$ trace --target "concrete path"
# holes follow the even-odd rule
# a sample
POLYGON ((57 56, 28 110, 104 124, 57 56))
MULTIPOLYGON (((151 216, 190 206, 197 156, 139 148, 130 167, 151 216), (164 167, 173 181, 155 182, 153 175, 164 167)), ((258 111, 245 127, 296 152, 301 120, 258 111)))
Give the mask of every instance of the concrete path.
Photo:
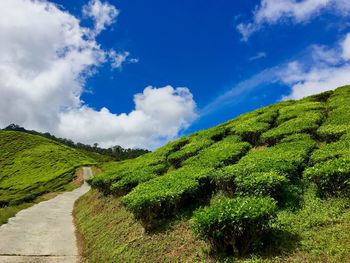
MULTIPOLYGON (((88 191, 90 187, 85 181, 82 186, 71 192, 65 192, 50 200, 42 202, 19 212, 5 224, 0 227, 0 262, 10 263, 15 262, 78 262, 79 258, 75 234, 75 228, 72 214, 74 203, 77 199, 88 191)), ((92 177, 92 172, 90 168, 84 166, 84 178, 92 177)))

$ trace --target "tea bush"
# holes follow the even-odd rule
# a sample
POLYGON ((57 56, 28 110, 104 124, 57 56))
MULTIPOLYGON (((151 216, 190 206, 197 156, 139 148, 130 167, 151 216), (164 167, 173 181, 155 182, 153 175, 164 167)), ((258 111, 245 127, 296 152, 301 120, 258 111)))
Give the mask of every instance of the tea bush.
POLYGON ((167 158, 168 162, 176 168, 179 168, 182 164, 182 162, 191 157, 195 155, 201 150, 208 147, 215 142, 222 140, 228 133, 227 129, 219 126, 214 128, 203 131, 198 132, 190 136, 189 137, 189 143, 184 146, 180 150, 172 152, 167 158))
POLYGON ((239 137, 235 136, 229 136, 221 141, 214 144, 210 147, 202 151, 197 155, 187 160, 182 164, 186 165, 189 164, 195 166, 210 167, 215 168, 226 165, 231 164, 239 160, 241 156, 243 156, 251 147, 249 143, 245 142, 239 142, 239 137))
POLYGON ((262 135, 262 140, 266 142, 271 145, 276 143, 285 137, 292 134, 301 133, 315 133, 317 129, 322 122, 324 118, 323 112, 310 111, 303 114, 296 118, 291 119, 282 123, 275 128, 271 129, 263 134, 262 135))
POLYGON ((239 176, 235 177, 236 195, 245 196, 268 196, 273 197, 276 201, 281 201, 283 197, 283 188, 287 186, 288 180, 285 175, 281 175, 276 172, 272 171, 272 172, 253 173, 249 175, 243 176, 239 176))
POLYGON ((124 197, 122 201, 126 208, 133 212, 136 218, 139 219, 146 230, 152 229, 156 224, 158 220, 172 215, 179 210, 189 201, 194 201, 204 195, 211 194, 208 190, 208 184, 212 170, 211 168, 195 167, 189 166, 186 166, 171 172, 161 177, 156 178, 145 183, 139 185, 131 192, 124 197))
POLYGON ((316 111, 318 112, 323 111, 327 108, 326 107, 324 103, 316 102, 306 102, 302 103, 295 103, 292 105, 284 107, 279 110, 279 114, 277 119, 275 123, 280 124, 291 119, 297 118, 303 115, 304 115, 310 111, 316 111))
POLYGON ((290 138, 286 137, 287 141, 271 147, 262 148, 258 150, 249 152, 248 154, 241 158, 239 162, 236 164, 224 167, 221 172, 215 173, 215 178, 219 188, 226 191, 231 191, 235 188, 234 181, 236 176, 248 176, 253 173, 270 172, 276 172, 286 176, 290 180, 294 181, 298 179, 301 172, 307 164, 306 162, 309 154, 316 146, 315 142, 305 136, 299 136, 305 140, 295 140, 298 138, 294 135, 290 138))
POLYGON ((348 156, 345 158, 333 159, 323 162, 318 163, 314 166, 306 169, 304 172, 304 177, 308 180, 314 182, 317 186, 319 195, 324 197, 337 196, 350 196, 350 157, 348 156))
POLYGON ((239 197, 234 199, 224 199, 220 200, 208 207, 202 208, 195 212, 192 221, 192 225, 193 231, 197 234, 199 238, 209 241, 212 247, 215 252, 222 252, 234 254, 241 256, 246 254, 249 250, 254 242, 259 241, 263 234, 269 230, 270 222, 276 215, 277 208, 276 203, 272 198, 243 197, 239 197))
POLYGON ((195 200, 202 196, 209 196, 213 190, 211 185, 212 177, 212 173, 214 169, 226 163, 236 161, 243 154, 249 150, 250 146, 247 142, 236 143, 238 137, 230 136, 214 144, 210 147, 200 152, 198 156, 193 157, 184 162, 184 166, 176 170, 170 172, 163 176, 141 184, 130 193, 124 197, 123 201, 127 208, 135 214, 137 218, 141 220, 146 229, 150 229, 155 225, 157 220, 171 215, 184 206, 186 200, 195 200))
POLYGON ((321 147, 313 152, 310 158, 311 163, 315 164, 317 163, 326 161, 330 159, 339 158, 347 156, 350 156, 350 140, 344 137, 344 139, 339 140, 339 141, 327 144, 322 145, 321 147))

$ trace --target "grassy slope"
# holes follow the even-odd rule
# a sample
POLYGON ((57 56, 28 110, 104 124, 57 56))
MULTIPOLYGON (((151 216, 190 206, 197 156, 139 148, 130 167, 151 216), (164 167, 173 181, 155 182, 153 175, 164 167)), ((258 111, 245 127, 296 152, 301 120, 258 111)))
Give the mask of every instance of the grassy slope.
POLYGON ((32 135, 26 133, 10 131, 0 131, 0 191, 1 223, 4 223, 8 217, 13 216, 17 211, 27 207, 33 201, 43 194, 50 192, 66 190, 71 190, 77 186, 71 183, 75 176, 75 172, 76 168, 83 165, 96 163, 93 159, 80 152, 63 145, 40 136, 32 135))
MULTIPOLYGON (((123 261, 134 262, 153 262, 208 262, 218 260, 209 256, 210 250, 206 243, 198 240, 193 236, 189 226, 189 221, 192 215, 193 208, 179 209, 172 219, 164 220, 161 228, 150 234, 145 234, 139 221, 120 204, 123 197, 104 196, 95 189, 77 202, 75 213, 78 227, 85 239, 84 254, 91 262, 119 262, 123 261)), ((294 177, 303 187, 298 186, 297 190, 300 194, 300 206, 280 208, 272 232, 263 242, 263 246, 248 257, 239 260, 243 262, 344 262, 350 258, 350 218, 349 201, 344 198, 318 198, 318 189, 312 184, 306 183, 294 177)), ((326 161, 331 157, 330 163, 343 154, 340 150, 330 157, 328 150, 328 145, 322 138, 322 133, 338 135, 338 130, 329 129, 326 125, 339 122, 328 112, 325 116, 319 115, 330 110, 333 105, 325 103, 322 98, 321 105, 290 103, 276 105, 280 114, 273 122, 267 121, 274 113, 262 114, 264 120, 256 122, 250 126, 245 117, 254 116, 254 112, 227 123, 233 123, 235 129, 233 134, 245 135, 240 130, 249 130, 249 134, 257 135, 255 128, 259 129, 263 132, 262 137, 269 143, 274 144, 290 134, 297 134, 309 131, 318 148, 327 150, 326 161), (314 112, 299 120, 297 118, 303 110, 304 105, 314 112), (322 128, 317 136, 316 131, 323 122, 322 128)), ((146 160, 159 157, 162 162, 172 163, 167 168, 170 174, 179 167, 178 159, 170 158, 175 154, 171 144, 162 149, 132 162, 126 162, 103 167, 108 171, 99 179, 95 180, 98 189, 107 189, 106 193, 113 193, 118 195, 123 192, 118 189, 135 192, 131 186, 124 183, 132 180, 132 175, 149 163, 153 168, 157 161, 146 160), (168 148, 172 150, 166 155, 161 153, 168 148), (130 167, 130 175, 124 171, 130 167)), ((239 169, 248 166, 255 170, 269 168, 274 163, 259 158, 270 158, 270 152, 275 148, 249 140, 253 148, 232 168, 239 169), (267 167, 254 166, 255 161, 267 167), (258 153, 265 151, 265 155, 258 153)), ((290 167, 285 161, 281 160, 281 168, 294 173, 298 177, 304 168, 316 164, 320 166, 323 161, 322 151, 318 151, 308 162, 312 152, 307 151, 306 159, 294 159, 302 161, 298 167, 290 167)), ((139 176, 137 189, 142 189, 146 185, 156 181, 163 182, 157 173, 142 172, 143 177, 139 176)), ((188 146, 175 150, 176 158, 185 156, 185 159, 199 153, 190 150, 200 143, 202 136, 197 142, 194 137, 187 145, 191 147, 186 157, 183 150, 188 146)), ((349 116, 341 115, 341 125, 350 120, 349 116)), ((347 105, 349 99, 344 97, 344 104, 340 105, 347 105)), ((346 151, 350 150, 346 144, 342 144, 346 151)), ((337 92, 348 92, 343 88, 337 92)), ((204 148, 211 144, 218 143, 211 141, 204 148)), ((274 156, 275 160, 279 162, 278 156, 274 156)), ((250 139, 257 139, 251 136, 246 136, 250 139)), ((169 177, 165 171, 164 178, 169 177)), ((202 146, 198 152, 204 151, 202 146)), ((317 97, 308 101, 314 101, 317 97)), ((132 198, 138 197, 134 194, 132 198)))
MULTIPOLYGON (((84 237, 83 255, 91 262, 216 262, 209 255, 210 248, 206 243, 195 238, 189 226, 189 216, 186 212, 178 216, 177 220, 172 221, 166 226, 166 230, 157 232, 150 235, 145 234, 140 223, 134 219, 132 214, 125 209, 120 203, 120 198, 115 198, 111 196, 104 196, 96 190, 93 190, 77 201, 75 208, 76 223, 84 237)), ((284 211, 279 214, 276 223, 281 232, 275 242, 260 253, 249 258, 239 260, 243 262, 347 262, 350 256, 350 210, 344 211, 346 200, 336 199, 325 201, 315 198, 313 190, 306 194, 303 207, 296 213, 284 211), (287 236, 283 231, 289 231, 287 236)))

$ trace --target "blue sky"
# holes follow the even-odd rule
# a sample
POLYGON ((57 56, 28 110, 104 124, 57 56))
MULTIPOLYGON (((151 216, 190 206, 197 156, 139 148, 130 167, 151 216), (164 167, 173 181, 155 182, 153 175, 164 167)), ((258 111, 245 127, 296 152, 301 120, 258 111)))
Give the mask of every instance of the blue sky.
MULTIPOLYGON (((241 82, 248 79, 266 69, 286 63, 303 55, 306 49, 312 44, 333 45, 349 27, 344 25, 350 18, 339 19, 337 15, 326 13, 305 23, 297 24, 289 22, 267 27, 253 35, 248 42, 242 41, 240 33, 236 30, 236 26, 251 19, 254 8, 259 5, 261 1, 231 1, 227 0, 199 1, 167 1, 155 0, 151 2, 143 0, 125 1, 108 1, 120 10, 117 21, 110 29, 102 33, 98 40, 105 47, 123 51, 128 50, 135 57, 139 59, 139 63, 126 65, 120 70, 111 71, 108 65, 100 69, 98 73, 88 81, 87 85, 93 92, 84 94, 83 99, 90 105, 97 108, 105 106, 113 112, 130 112, 134 107, 132 97, 148 85, 159 87, 167 85, 188 87, 194 96, 199 112, 215 99, 241 82), (259 53, 267 55, 258 58, 259 53)), ((258 87, 249 93, 236 96, 223 108, 212 109, 210 114, 201 117, 183 133, 206 128, 232 118, 243 112, 276 102, 289 92, 290 86, 268 82, 264 87, 258 87)), ((62 1, 55 1, 71 12, 79 16, 81 7, 86 1, 62 1)))
MULTIPOLYGON (((155 147, 172 137, 210 127, 230 119, 242 113, 279 101, 283 98, 297 99, 301 97, 337 87, 327 85, 342 85, 350 82, 346 75, 348 63, 347 55, 349 42, 345 41, 350 28, 350 4, 343 0, 306 0, 302 1, 284 0, 228 1, 230 0, 184 1, 109 0, 109 5, 115 7, 119 13, 94 39, 102 50, 113 50, 118 53, 129 52, 129 56, 120 67, 113 68, 109 63, 100 63, 89 77, 84 77, 83 91, 79 98, 86 106, 97 111, 104 107, 114 114, 131 113, 135 108, 134 95, 142 92, 148 86, 159 88, 168 85, 188 88, 196 105, 195 111, 197 116, 189 120, 170 135, 161 135, 156 144, 150 146, 143 143, 136 143, 130 147, 155 147), (315 78, 311 76, 323 73, 327 78, 315 78)), ((77 18, 82 27, 92 28, 95 21, 90 19, 81 11, 90 1, 82 0, 53 0, 62 10, 77 18)), ((85 138, 72 136, 77 140, 93 142, 85 138)))

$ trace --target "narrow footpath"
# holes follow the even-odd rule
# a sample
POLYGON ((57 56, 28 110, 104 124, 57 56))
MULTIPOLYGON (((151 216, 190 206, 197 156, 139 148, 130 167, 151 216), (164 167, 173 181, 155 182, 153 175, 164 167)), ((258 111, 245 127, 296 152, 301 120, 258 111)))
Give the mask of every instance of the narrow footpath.
MULTIPOLYGON (((0 263, 36 262, 57 262, 74 263, 79 262, 79 257, 72 213, 75 201, 89 190, 90 186, 84 181, 83 185, 73 191, 63 193, 50 200, 42 202, 19 212, 5 224, 0 227, 0 263)), ((84 166, 84 180, 93 175, 90 167, 85 167, 84 166)))

